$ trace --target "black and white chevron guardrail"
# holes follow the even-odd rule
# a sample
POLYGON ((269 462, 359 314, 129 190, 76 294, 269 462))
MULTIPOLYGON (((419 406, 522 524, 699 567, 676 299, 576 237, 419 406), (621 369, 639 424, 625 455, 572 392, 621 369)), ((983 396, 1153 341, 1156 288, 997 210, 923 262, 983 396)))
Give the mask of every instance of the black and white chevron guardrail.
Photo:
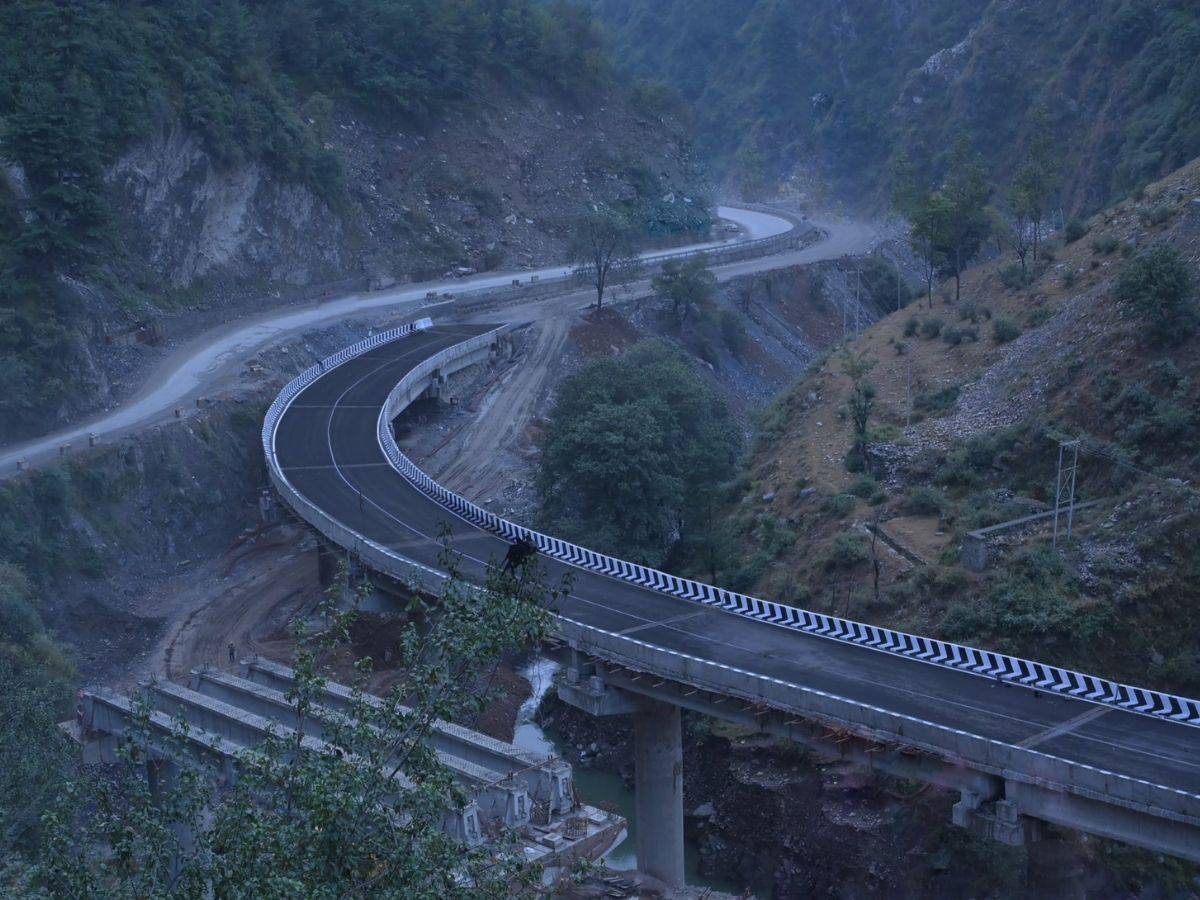
MULTIPOLYGON (((785 628, 845 642, 1023 686, 1058 693, 1200 728, 1200 701, 1136 687, 1032 661, 847 620, 733 592, 618 559, 512 523, 468 501, 437 483, 400 451, 393 437, 385 408, 378 419, 377 438, 387 458, 402 476, 434 501, 470 523, 510 541, 527 537, 546 555, 575 566, 785 628)), ((432 326, 427 318, 373 336, 348 347, 302 373, 283 389, 266 414, 262 435, 269 466, 278 471, 274 443, 276 426, 291 400, 324 373, 349 359, 432 326)), ((441 351, 418 364, 398 382, 396 393, 402 392, 447 361, 463 353, 463 345, 490 340, 507 329, 501 328, 441 351)))
MULTIPOLYGON (((407 480, 433 500, 470 523, 512 542, 523 537, 532 541, 542 553, 569 564, 687 600, 694 601, 785 628, 860 645, 881 651, 1032 688, 1058 693, 1151 716, 1200 727, 1200 701, 1161 692, 1138 688, 1090 675, 1006 655, 839 618, 733 592, 617 559, 505 520, 443 487, 399 451, 384 411, 378 422, 378 440, 389 461, 407 480)), ((416 366, 397 386, 400 390, 455 355, 455 346, 416 366)))

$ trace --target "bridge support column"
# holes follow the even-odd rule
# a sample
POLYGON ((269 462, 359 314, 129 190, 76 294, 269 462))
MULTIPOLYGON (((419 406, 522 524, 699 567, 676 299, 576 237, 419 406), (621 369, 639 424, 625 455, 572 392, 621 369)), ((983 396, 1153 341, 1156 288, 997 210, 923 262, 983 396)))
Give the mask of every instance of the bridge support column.
POLYGON ((641 708, 634 715, 635 795, 637 822, 637 853, 640 869, 672 887, 679 888, 684 885, 684 849, 681 714, 680 707, 643 697, 641 708))
MULTIPOLYGON (((178 789, 180 770, 179 765, 170 760, 152 757, 146 761, 145 767, 151 796, 156 803, 169 802, 172 793, 178 789)), ((167 827, 177 841, 169 862, 169 872, 173 879, 181 873, 183 862, 182 855, 191 853, 195 844, 195 835, 193 824, 185 821, 171 821, 167 827)))
POLYGON ((684 845, 681 708, 676 705, 608 685, 602 674, 597 674, 595 666, 576 651, 572 651, 565 676, 558 686, 559 697, 565 702, 594 716, 631 715, 633 719, 638 869, 674 888, 682 888, 684 884, 684 845))

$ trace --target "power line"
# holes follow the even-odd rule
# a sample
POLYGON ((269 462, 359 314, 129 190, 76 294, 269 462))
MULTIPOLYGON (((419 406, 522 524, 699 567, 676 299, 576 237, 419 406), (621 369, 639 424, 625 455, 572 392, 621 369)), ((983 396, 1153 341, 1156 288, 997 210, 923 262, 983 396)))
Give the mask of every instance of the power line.
POLYGON ((1049 436, 1060 442, 1078 441, 1084 452, 1104 459, 1117 466, 1146 477, 1160 481, 1195 495, 1200 495, 1200 491, 1192 487, 1186 480, 1173 476, 1165 476, 1143 468, 1113 454, 1085 436, 1073 437, 1056 431, 1052 429, 1047 429, 1049 436))

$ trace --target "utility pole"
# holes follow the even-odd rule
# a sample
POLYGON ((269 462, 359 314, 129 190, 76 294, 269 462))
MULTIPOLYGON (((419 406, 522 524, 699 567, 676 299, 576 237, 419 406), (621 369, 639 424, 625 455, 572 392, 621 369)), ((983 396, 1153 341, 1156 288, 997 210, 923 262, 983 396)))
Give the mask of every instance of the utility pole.
POLYGON ((898 312, 902 306, 901 297, 901 273, 898 258, 893 258, 892 260, 895 267, 896 289, 896 308, 898 312))
POLYGON ((861 261, 857 261, 856 266, 855 314, 855 334, 857 336, 861 328, 861 261))
POLYGON ((912 360, 910 355, 907 360, 906 399, 906 429, 911 426, 911 421, 913 408, 912 397, 912 360))
POLYGON ((1060 513, 1063 508, 1065 494, 1066 510, 1066 526, 1064 543, 1069 541, 1072 535, 1076 480, 1078 463, 1079 439, 1068 441, 1060 441, 1056 481, 1053 535, 1053 547, 1058 547, 1060 513))

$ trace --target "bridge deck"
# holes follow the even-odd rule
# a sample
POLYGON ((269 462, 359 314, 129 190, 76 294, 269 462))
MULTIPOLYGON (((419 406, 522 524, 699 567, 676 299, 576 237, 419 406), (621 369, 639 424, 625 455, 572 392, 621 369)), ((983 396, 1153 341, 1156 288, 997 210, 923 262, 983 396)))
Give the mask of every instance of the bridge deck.
MULTIPOLYGON (((1042 693, 854 645, 789 631, 544 558, 540 564, 551 584, 569 569, 574 580, 573 591, 559 606, 568 618, 612 632, 629 632, 640 641, 817 690, 862 703, 1125 776, 1200 795, 1200 730, 1061 696, 1042 693)), ((452 548, 462 556, 461 567, 466 577, 482 577, 486 563, 504 558, 506 542, 457 518, 417 490, 389 466, 376 438, 377 416, 390 391, 413 365, 441 350, 492 328, 484 325, 447 325, 374 349, 334 369, 303 390, 283 416, 276 433, 276 453, 287 479, 304 497, 349 528, 417 562, 436 568, 440 548, 436 537, 443 522, 452 526, 452 548)))

